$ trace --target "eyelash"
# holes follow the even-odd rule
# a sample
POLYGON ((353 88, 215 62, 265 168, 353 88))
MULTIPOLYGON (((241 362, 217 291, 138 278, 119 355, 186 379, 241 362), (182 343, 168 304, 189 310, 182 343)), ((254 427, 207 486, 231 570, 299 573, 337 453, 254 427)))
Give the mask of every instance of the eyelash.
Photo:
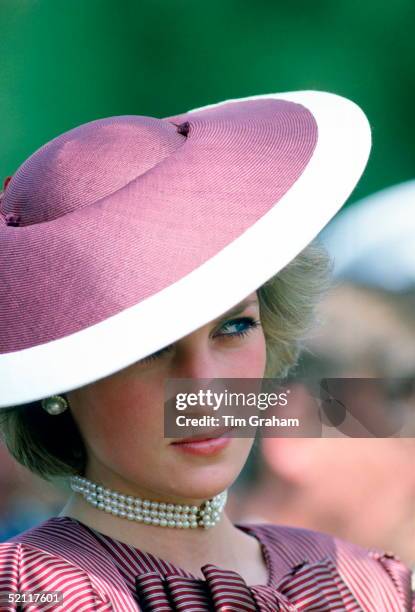
MULTIPOLYGON (((217 334, 220 336, 229 338, 230 337, 242 337, 246 336, 254 329, 260 326, 261 322, 251 317, 239 317, 241 318, 232 319, 224 323, 220 329, 233 324, 239 324, 243 322, 247 323, 248 327, 240 331, 230 333, 226 334, 217 334)), ((142 359, 141 362, 145 363, 151 361, 153 361, 160 358, 161 356, 170 351, 173 345, 169 345, 142 359)))
POLYGON ((245 336, 249 334, 251 330, 259 326, 260 326, 260 321, 256 320, 251 317, 241 317, 239 318, 233 319, 226 322, 221 328, 221 329, 227 326, 234 324, 239 324, 243 322, 248 324, 248 327, 247 327, 241 331, 235 332, 228 334, 223 334, 223 336, 232 337, 240 337, 245 336))

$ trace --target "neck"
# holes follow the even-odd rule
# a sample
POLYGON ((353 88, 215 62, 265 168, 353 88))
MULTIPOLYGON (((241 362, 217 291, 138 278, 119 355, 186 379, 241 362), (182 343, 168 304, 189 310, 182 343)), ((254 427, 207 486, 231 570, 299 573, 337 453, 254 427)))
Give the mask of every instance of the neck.
POLYGON ((146 525, 112 515, 89 505, 80 495, 73 493, 59 515, 73 518, 101 533, 154 555, 184 569, 201 578, 203 577, 200 568, 207 563, 212 563, 221 567, 227 567, 243 573, 240 561, 243 551, 252 558, 261 559, 261 553, 258 548, 258 542, 253 538, 234 526, 226 514, 223 514, 220 521, 209 529, 168 529, 152 525, 146 525))

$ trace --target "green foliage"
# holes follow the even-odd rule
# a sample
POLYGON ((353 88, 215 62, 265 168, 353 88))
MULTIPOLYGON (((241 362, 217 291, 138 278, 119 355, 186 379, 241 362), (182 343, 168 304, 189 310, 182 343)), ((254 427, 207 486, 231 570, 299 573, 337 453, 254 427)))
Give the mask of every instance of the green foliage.
POLYGON ((190 108, 231 98, 269 92, 312 88, 330 90, 352 98, 363 107, 373 126, 374 148, 368 168, 351 201, 383 187, 413 177, 415 165, 414 61, 415 49, 414 25, 415 7, 413 0, 396 0, 392 3, 384 0, 298 0, 294 3, 275 0, 211 0, 207 2, 184 0, 3 0, 0 4, 0 114, 1 118, 0 179, 13 172, 26 157, 50 138, 80 123, 100 117, 121 114, 139 114, 163 117, 183 112, 190 108))

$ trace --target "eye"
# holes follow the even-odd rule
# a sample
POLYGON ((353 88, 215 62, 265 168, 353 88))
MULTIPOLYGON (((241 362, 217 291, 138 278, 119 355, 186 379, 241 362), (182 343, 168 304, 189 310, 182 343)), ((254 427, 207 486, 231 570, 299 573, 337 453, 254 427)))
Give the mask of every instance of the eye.
MULTIPOLYGON (((219 332, 216 332, 213 337, 240 337, 248 335, 253 329, 260 326, 261 322, 251 317, 240 317, 227 321, 219 328, 219 332)), ((145 357, 138 361, 139 365, 141 363, 145 364, 157 360, 172 350, 174 345, 169 345, 145 357)))
POLYGON ((163 348, 141 359, 138 363, 147 363, 158 359, 168 352, 173 348, 173 344, 163 348))
POLYGON ((215 336, 230 337, 239 337, 248 335, 251 331, 261 325, 260 321, 255 319, 251 317, 240 317, 228 321, 220 328, 220 332, 225 332, 223 333, 216 333, 215 336))

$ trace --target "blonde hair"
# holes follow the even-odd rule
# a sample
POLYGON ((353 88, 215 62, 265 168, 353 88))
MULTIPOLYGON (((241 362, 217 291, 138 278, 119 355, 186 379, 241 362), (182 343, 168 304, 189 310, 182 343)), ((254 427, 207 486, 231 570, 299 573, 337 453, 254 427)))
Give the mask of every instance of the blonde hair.
MULTIPOLYGON (((296 364, 302 347, 302 343, 313 321, 314 309, 322 294, 328 289, 331 269, 330 261, 326 252, 319 243, 315 242, 309 245, 293 260, 277 274, 258 289, 261 321, 265 336, 267 353, 266 377, 285 377, 290 369, 296 364)), ((31 471, 47 480, 56 477, 64 477, 74 474, 84 474, 87 458, 85 447, 79 430, 69 410, 54 418, 44 411, 40 401, 32 403, 0 410, 0 432, 9 451, 16 460, 31 471)))

